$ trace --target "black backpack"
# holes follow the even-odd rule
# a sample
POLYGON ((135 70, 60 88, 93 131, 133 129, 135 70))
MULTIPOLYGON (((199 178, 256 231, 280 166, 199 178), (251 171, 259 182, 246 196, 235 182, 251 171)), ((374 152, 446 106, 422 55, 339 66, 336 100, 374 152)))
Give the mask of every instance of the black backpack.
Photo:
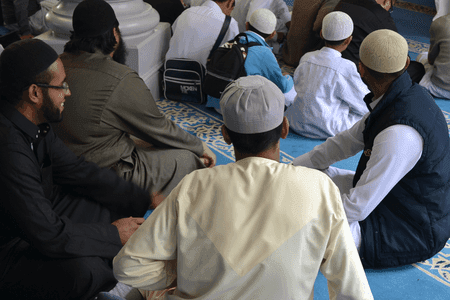
POLYGON ((204 82, 204 91, 206 94, 216 98, 220 98, 221 94, 229 83, 247 74, 245 70, 244 63, 248 52, 248 48, 254 46, 262 44, 255 42, 248 43, 248 36, 244 33, 240 33, 232 40, 226 43, 214 51, 206 65, 206 74, 204 82), (247 44, 240 43, 240 37, 245 37, 247 44))

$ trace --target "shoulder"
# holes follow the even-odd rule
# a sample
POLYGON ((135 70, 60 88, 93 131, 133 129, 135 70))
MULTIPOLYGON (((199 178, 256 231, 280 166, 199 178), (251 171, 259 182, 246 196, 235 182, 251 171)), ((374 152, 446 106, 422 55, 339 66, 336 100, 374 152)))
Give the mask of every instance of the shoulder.
POLYGON ((109 55, 105 55, 99 52, 94 53, 82 52, 78 54, 64 53, 60 57, 67 72, 72 74, 74 73, 81 72, 80 76, 85 76, 83 70, 89 71, 93 73, 103 74, 99 76, 108 76, 113 77, 118 79, 122 79, 128 75, 136 72, 132 69, 127 66, 114 61, 109 55))

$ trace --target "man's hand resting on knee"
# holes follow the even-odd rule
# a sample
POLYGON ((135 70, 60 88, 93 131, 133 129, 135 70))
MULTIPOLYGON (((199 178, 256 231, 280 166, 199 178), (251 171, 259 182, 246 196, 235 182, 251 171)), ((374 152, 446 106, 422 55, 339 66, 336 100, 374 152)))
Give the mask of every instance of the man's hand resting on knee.
POLYGON ((113 222, 112 225, 116 226, 119 232, 120 240, 121 238, 122 245, 126 245, 125 244, 131 236, 139 227, 145 220, 144 218, 140 218, 128 217, 130 218, 125 218, 119 219, 113 222))
POLYGON ((216 156, 212 151, 207 145, 206 143, 202 141, 203 148, 203 152, 202 156, 200 156, 201 161, 203 162, 206 167, 211 168, 215 166, 216 162, 216 156))

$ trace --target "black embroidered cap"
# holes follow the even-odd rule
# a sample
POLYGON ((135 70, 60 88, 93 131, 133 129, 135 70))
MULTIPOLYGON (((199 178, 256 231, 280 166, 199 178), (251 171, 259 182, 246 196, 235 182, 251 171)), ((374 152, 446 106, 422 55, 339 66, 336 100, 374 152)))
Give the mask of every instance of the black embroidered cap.
POLYGON ((73 13, 73 24, 74 34, 78 37, 83 38, 100 36, 113 28, 117 24, 119 24, 113 9, 110 4, 103 0, 84 0, 78 4, 73 13))
POLYGON ((35 77, 37 75, 45 70, 58 59, 58 55, 54 49, 40 39, 25 39, 11 44, 4 50, 0 56, 0 86, 5 87, 9 85, 14 85, 18 88, 23 89, 30 85, 35 77))

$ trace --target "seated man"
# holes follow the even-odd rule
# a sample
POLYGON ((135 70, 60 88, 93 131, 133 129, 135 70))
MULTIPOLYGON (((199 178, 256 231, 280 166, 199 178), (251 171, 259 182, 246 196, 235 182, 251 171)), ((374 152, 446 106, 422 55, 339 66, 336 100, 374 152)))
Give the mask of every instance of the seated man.
POLYGON ((430 28, 430 43, 429 52, 419 54, 416 60, 424 65, 425 69, 425 74, 418 84, 425 87, 433 96, 440 98, 450 99, 450 13, 433 21, 430 28))
POLYGON ((124 47, 114 11, 108 3, 102 0, 85 0, 76 7, 73 16, 73 33, 70 40, 65 46, 61 59, 67 70, 67 81, 71 87, 73 94, 66 103, 64 120, 56 127, 57 134, 75 154, 84 156, 86 160, 94 162, 100 166, 114 169, 121 177, 134 182, 144 188, 150 188, 154 193, 160 192, 167 197, 173 187, 187 174, 206 165, 212 167, 215 163, 215 156, 200 139, 186 132, 160 113, 148 88, 135 71, 124 65, 124 47), (141 139, 138 146, 131 136, 141 139), (150 143, 156 147, 150 147, 144 143, 150 143))
POLYGON ((144 2, 148 3, 157 11, 160 17, 160 22, 167 22, 172 25, 178 17, 184 10, 184 4, 183 0, 144 0, 144 2))
POLYGON ((251 16, 255 11, 259 9, 264 8, 268 9, 273 12, 276 17, 277 21, 275 30, 276 30, 275 36, 268 42, 273 49, 274 53, 278 53, 279 46, 279 42, 281 42, 288 31, 288 27, 290 26, 291 19, 291 15, 285 1, 281 0, 236 0, 236 6, 230 15, 238 21, 239 28, 239 32, 244 32, 246 29, 246 22, 249 22, 251 16))
MULTIPOLYGON (((249 42, 256 42, 260 44, 248 48, 248 53, 244 63, 244 67, 247 75, 260 75, 270 80, 284 93, 285 99, 285 106, 290 106, 294 100, 296 95, 292 78, 290 75, 283 75, 277 60, 267 42, 275 35, 276 17, 269 9, 257 9, 252 15, 246 25, 247 31, 245 31, 249 42)), ((208 96, 207 107, 213 107, 220 113, 219 99, 208 96)), ((241 43, 246 44, 247 40, 243 36, 240 40, 241 43)))
POLYGON ((407 41, 401 36, 392 30, 377 30, 368 35, 361 45, 359 71, 371 91, 364 99, 371 111, 351 128, 328 139, 308 153, 294 159, 294 165, 311 167, 325 171, 333 179, 340 189, 344 207, 356 245, 360 248, 360 255, 364 266, 370 268, 385 268, 399 266, 425 260, 433 256, 444 247, 450 236, 450 139, 446 121, 442 112, 433 99, 422 87, 413 83, 405 70, 409 63, 407 41), (363 150, 356 172, 329 167, 334 163, 356 154, 363 150))
POLYGON ((49 122, 61 121, 66 96, 71 96, 63 65, 56 52, 41 40, 29 39, 10 44, 0 55, 0 166, 0 187, 2 194, 0 210, 0 292, 2 299, 92 299, 98 292, 110 290, 117 284, 111 268, 111 260, 143 221, 143 218, 131 218, 130 216, 142 217, 151 204, 149 193, 132 183, 125 181, 109 170, 100 168, 71 152, 55 134, 49 122))
POLYGON ((325 176, 317 171, 279 163, 280 151, 280 138, 286 138, 290 127, 284 115, 284 96, 274 84, 262 76, 248 76, 240 78, 229 85, 222 95, 221 106, 224 117, 222 132, 225 141, 234 147, 236 162, 210 169, 198 170, 188 175, 142 225, 114 260, 113 267, 117 279, 124 283, 148 291, 164 289, 176 279, 178 284, 173 294, 182 299, 310 299, 313 294, 313 287, 319 269, 329 281, 330 299, 373 299, 370 289, 348 227, 337 187, 325 176))
MULTIPOLYGON (((178 17, 172 27, 173 33, 166 56, 166 60, 174 58, 184 58, 198 61, 205 67, 210 53, 218 37, 223 25, 226 15, 230 15, 234 7, 234 0, 208 0, 200 6, 194 6, 187 9, 178 17)), ((237 21, 232 18, 228 29, 221 43, 222 44, 236 36, 239 33, 237 21)))
POLYGON ((291 24, 286 39, 282 48, 283 61, 287 64, 296 67, 299 63, 300 58, 306 53, 315 50, 320 49, 319 45, 321 41, 320 32, 322 25, 322 21, 325 16, 334 9, 339 0, 295 0, 293 7, 291 24))
POLYGON ((58 0, 1 0, 3 18, 5 25, 5 27, 11 31, 18 30, 21 39, 31 38, 35 35, 37 35, 49 30, 49 28, 45 20, 45 15, 52 10, 53 6, 58 5, 58 0))
POLYGON ((323 20, 321 35, 325 42, 325 46, 320 50, 307 53, 301 58, 300 63, 294 74, 294 82, 297 95, 293 103, 286 111, 286 115, 289 121, 290 127, 294 132, 307 137, 318 139, 325 139, 349 128, 363 117, 368 111, 367 107, 363 100, 364 96, 370 92, 362 81, 354 63, 341 57, 341 52, 345 50, 352 39, 353 23, 350 17, 342 12, 330 12, 323 20))
POLYGON ((347 13, 352 18, 354 25, 353 39, 345 51, 342 52, 342 57, 351 60, 358 66, 359 61, 359 49, 362 42, 369 33, 381 29, 389 29, 397 32, 396 26, 390 12, 391 12, 395 4, 395 0, 341 0, 336 7, 334 11, 341 11, 347 13))

